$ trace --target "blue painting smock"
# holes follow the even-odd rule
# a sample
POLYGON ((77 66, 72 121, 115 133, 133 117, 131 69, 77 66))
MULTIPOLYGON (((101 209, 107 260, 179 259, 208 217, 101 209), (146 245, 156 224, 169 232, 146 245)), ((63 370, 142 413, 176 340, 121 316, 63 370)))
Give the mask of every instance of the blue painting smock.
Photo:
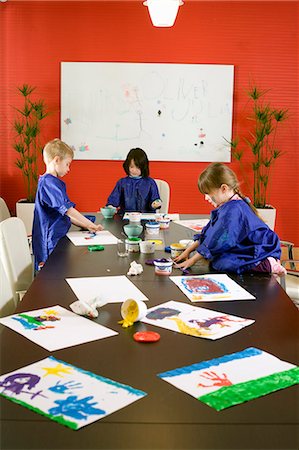
POLYGON ((269 228, 251 209, 249 205, 243 200, 232 200, 225 203, 212 211, 209 223, 205 226, 200 234, 194 236, 194 240, 198 240, 199 244, 197 250, 203 257, 210 261, 211 267, 217 271, 241 273, 250 270, 270 256, 279 259, 281 254, 281 250, 280 241, 276 233, 269 228))
POLYGON ((60 239, 66 235, 71 225, 71 220, 66 214, 69 208, 76 206, 67 196, 65 183, 60 179, 50 174, 45 174, 39 178, 35 204, 32 237, 33 252, 35 260, 35 268, 38 269, 39 263, 46 261, 48 257, 55 247, 60 239))
POLYGON ((112 205, 116 207, 120 207, 119 213, 121 214, 125 212, 135 211, 142 212, 156 212, 151 206, 153 201, 160 199, 159 191, 155 180, 149 177, 132 177, 128 176, 119 180, 107 200, 107 205, 112 205))

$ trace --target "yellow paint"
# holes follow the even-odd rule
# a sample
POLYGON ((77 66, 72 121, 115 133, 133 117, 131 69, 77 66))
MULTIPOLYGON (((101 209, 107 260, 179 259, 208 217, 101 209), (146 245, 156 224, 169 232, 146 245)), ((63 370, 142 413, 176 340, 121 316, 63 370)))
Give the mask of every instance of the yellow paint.
POLYGON ((209 299, 207 295, 199 294, 192 294, 191 297, 191 301, 194 302, 204 300, 208 301, 210 300, 231 298, 232 297, 230 293, 228 294, 213 294, 211 295, 211 299, 209 299))
POLYGON ((49 309, 43 312, 45 312, 45 315, 51 316, 50 315, 54 316, 58 316, 59 314, 56 310, 52 309, 49 309))
POLYGON ((216 334, 205 330, 189 326, 183 321, 179 318, 169 318, 169 320, 173 320, 177 325, 178 328, 181 333, 185 334, 200 337, 209 336, 212 334, 216 334))
POLYGON ((65 374, 69 374, 73 372, 73 370, 71 367, 67 367, 62 364, 58 363, 55 367, 43 367, 42 369, 46 371, 46 372, 44 375, 44 377, 48 375, 55 375, 61 377, 63 377, 64 376, 58 373, 60 372, 65 374))
POLYGON ((119 321, 118 323, 122 325, 122 327, 126 328, 133 325, 134 322, 138 319, 139 313, 139 309, 138 305, 136 301, 132 299, 131 301, 126 301, 126 305, 122 307, 122 308, 121 312, 123 317, 123 320, 119 321))

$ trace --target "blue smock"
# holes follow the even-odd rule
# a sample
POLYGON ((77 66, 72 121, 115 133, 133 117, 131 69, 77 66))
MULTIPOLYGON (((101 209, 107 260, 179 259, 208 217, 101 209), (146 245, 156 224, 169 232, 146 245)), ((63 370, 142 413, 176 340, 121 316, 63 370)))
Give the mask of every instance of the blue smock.
POLYGON ((251 209, 249 205, 243 200, 230 200, 211 212, 211 217, 209 223, 205 226, 200 234, 194 236, 194 240, 200 241, 196 251, 209 261, 212 268, 218 271, 227 272, 235 272, 239 274, 243 272, 248 271, 270 256, 279 259, 281 254, 281 250, 280 241, 276 233, 269 228, 251 209))
POLYGON ((32 244, 35 261, 35 269, 38 270, 38 266, 41 262, 45 262, 61 238, 65 236, 71 225, 71 220, 66 214, 69 208, 76 206, 67 196, 65 183, 60 179, 50 174, 45 174, 39 178, 35 204, 32 237, 32 244))
POLYGON ((141 212, 156 212, 151 206, 153 201, 160 199, 159 191, 155 180, 149 177, 132 177, 128 176, 119 180, 107 200, 107 205, 112 205, 116 207, 120 207, 119 213, 122 214, 126 212, 136 211, 141 212))

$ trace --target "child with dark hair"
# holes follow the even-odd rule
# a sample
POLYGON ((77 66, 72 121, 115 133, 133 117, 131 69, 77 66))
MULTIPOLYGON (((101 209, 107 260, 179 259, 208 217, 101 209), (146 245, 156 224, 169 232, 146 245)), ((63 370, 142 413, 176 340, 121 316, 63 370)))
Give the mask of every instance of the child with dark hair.
POLYGON ((161 207, 161 201, 157 185, 154 179, 149 177, 149 162, 146 153, 140 148, 135 148, 130 150, 123 164, 124 171, 126 172, 127 176, 119 180, 108 198, 107 205, 117 207, 120 214, 133 211, 144 212, 155 212, 155 210, 161 207))
POLYGON ((213 269, 222 272, 234 272, 239 274, 247 271, 272 273, 280 275, 284 274, 285 270, 280 263, 281 248, 279 239, 276 233, 269 228, 258 215, 256 210, 249 200, 241 193, 236 175, 229 167, 220 163, 212 163, 201 174, 198 181, 199 190, 215 208, 211 213, 210 222, 203 228, 202 233, 194 236, 194 243, 175 259, 179 267, 186 269, 202 259, 208 260, 213 269), (193 257, 189 255, 194 251, 193 257))

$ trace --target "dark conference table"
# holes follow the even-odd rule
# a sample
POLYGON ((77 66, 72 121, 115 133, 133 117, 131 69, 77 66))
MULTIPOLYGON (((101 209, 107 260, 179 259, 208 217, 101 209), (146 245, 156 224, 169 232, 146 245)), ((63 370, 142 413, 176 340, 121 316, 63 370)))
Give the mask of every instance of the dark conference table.
MULTIPOLYGON (((74 431, 1 397, 1 428, 0 449, 7 449, 169 449, 284 449, 298 449, 298 386, 294 386, 218 412, 185 393, 158 378, 158 373, 239 351, 249 347, 256 347, 294 364, 298 364, 298 310, 273 277, 266 275, 230 276, 256 297, 255 301, 240 301, 201 303, 195 305, 252 319, 256 322, 231 335, 215 341, 185 335, 139 322, 124 330, 117 322, 121 319, 120 304, 109 304, 101 308, 97 322, 118 332, 116 336, 53 352, 53 356, 76 366, 147 392, 147 396, 118 411, 79 430, 74 431), (160 332, 161 338, 158 343, 144 344, 135 342, 132 337, 135 331, 152 330, 160 332)), ((102 252, 89 252, 86 247, 74 246, 66 236, 60 242, 18 306, 17 313, 58 304, 66 308, 77 299, 64 278, 70 277, 103 276, 126 274, 131 261, 135 260, 143 263, 144 273, 129 279, 149 298, 146 306, 150 307, 170 300, 174 300, 191 303, 169 278, 155 275, 153 267, 144 264, 151 255, 133 254, 123 258, 117 257, 115 245, 107 245, 102 252)), ((49 352, 6 327, 1 326, 1 375, 50 356, 49 352)), ((170 228, 162 232, 166 244, 190 237, 194 232, 172 222, 170 228)), ((99 215, 98 220, 116 236, 121 237, 122 225, 127 222, 119 219, 105 220, 99 215)), ((156 251, 154 258, 169 256, 163 251, 156 251)), ((199 267, 193 273, 203 273, 207 271, 207 267, 199 267)), ((180 275, 181 271, 174 269, 172 275, 180 275)))

